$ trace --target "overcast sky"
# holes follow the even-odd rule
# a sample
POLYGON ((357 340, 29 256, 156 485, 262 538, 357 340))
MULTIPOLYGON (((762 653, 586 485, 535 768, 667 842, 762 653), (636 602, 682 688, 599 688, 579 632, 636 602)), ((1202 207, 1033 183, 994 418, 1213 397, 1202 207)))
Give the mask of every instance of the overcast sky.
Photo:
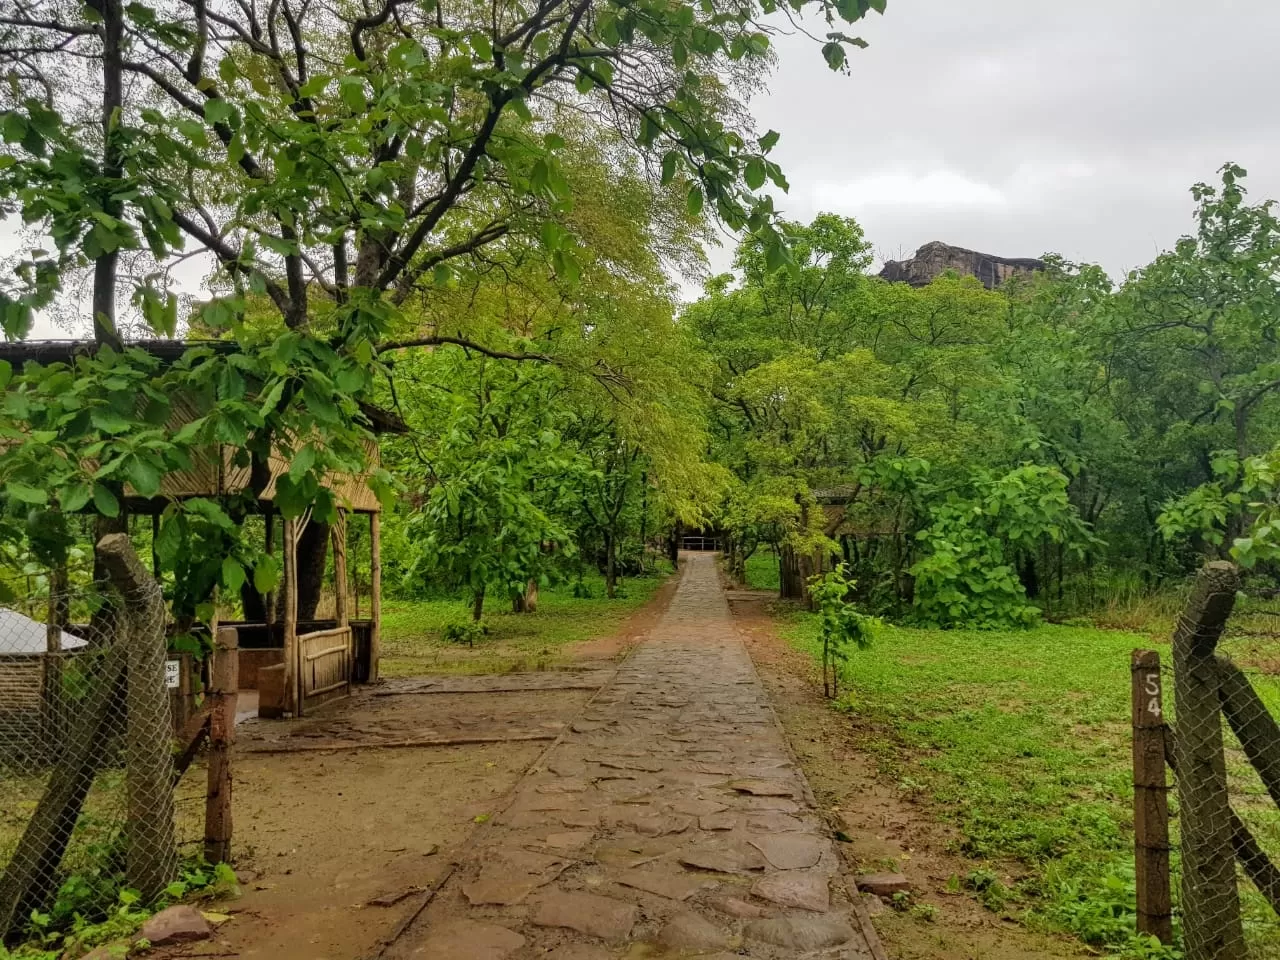
MULTIPOLYGON (((873 14, 856 31, 872 45, 851 55, 849 75, 830 73, 812 41, 795 35, 779 40, 781 61, 766 94, 752 103, 761 131, 772 127, 783 135, 774 153, 788 175, 792 191, 780 201, 789 218, 804 220, 828 210, 857 217, 877 252, 895 258, 933 239, 1013 258, 1056 251, 1073 260, 1100 262, 1115 278, 1144 263, 1191 229, 1191 183, 1214 179, 1223 161, 1234 160, 1248 169, 1251 198, 1280 197, 1280 119, 1276 99, 1280 4, 1272 0, 889 0, 885 16, 873 14)), ((718 270, 729 260, 723 250, 712 257, 718 270)))
MULTIPOLYGON (((932 239, 1014 258, 1058 252, 1073 260, 1100 262, 1115 278, 1149 261, 1191 228, 1191 183, 1213 179, 1224 160, 1238 161, 1250 171, 1248 187, 1254 200, 1280 196, 1280 112, 1275 108, 1280 1, 1258 0, 890 0, 886 16, 872 14, 857 30, 871 46, 850 56, 850 74, 831 73, 812 40, 796 35, 778 38, 780 61, 765 93, 751 104, 761 132, 774 128, 783 135, 774 153, 793 185, 780 204, 791 219, 807 220, 822 210, 855 216, 880 257, 899 258, 932 239)), ((727 269, 732 244, 712 253, 713 270, 727 269)), ((59 335, 43 317, 36 335, 59 335)), ((0 237, 6 254, 14 240, 0 237)))

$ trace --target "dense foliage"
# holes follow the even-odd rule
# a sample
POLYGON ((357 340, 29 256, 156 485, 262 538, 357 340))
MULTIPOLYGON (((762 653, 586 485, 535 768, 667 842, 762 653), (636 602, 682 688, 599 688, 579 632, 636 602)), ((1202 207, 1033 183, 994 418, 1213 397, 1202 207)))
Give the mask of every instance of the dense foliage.
POLYGON ((733 471, 737 483, 726 517, 735 568, 764 544, 781 557, 783 593, 802 596, 803 574, 830 568, 832 555, 848 563, 862 601, 881 611, 941 626, 1030 624, 1047 608, 1060 614, 1104 601, 1118 590, 1150 590, 1179 581, 1205 553, 1230 553, 1268 577, 1276 553, 1275 446, 1280 437, 1275 323, 1280 322, 1280 226, 1269 203, 1249 204, 1242 169, 1228 163, 1217 186, 1194 186, 1195 232, 1117 285, 1099 269, 1050 258, 1047 271, 988 291, 972 278, 945 276, 918 290, 868 276, 869 246, 855 222, 830 215, 788 226, 799 269, 769 272, 754 241, 739 247, 735 276, 716 277, 683 317, 717 367, 711 386, 716 457, 733 471))

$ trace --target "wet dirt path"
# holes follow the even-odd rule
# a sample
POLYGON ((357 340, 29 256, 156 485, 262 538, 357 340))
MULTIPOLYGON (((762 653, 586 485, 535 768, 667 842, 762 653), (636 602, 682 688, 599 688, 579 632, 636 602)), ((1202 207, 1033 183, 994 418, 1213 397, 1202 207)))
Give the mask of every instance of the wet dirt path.
POLYGON ((794 763, 761 682, 733 624, 711 555, 689 555, 677 592, 660 622, 518 786, 508 807, 480 828, 431 903, 387 950, 385 957, 424 960, 601 960, 690 956, 862 960, 874 956, 850 899, 837 855, 802 773, 794 763))

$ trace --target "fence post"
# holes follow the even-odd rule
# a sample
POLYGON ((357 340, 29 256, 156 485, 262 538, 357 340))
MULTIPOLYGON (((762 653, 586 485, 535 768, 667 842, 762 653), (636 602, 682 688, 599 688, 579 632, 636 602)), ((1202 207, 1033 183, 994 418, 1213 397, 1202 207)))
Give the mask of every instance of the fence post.
POLYGON ((1172 910, 1170 885, 1168 791, 1165 769, 1163 704, 1159 654, 1154 651, 1136 650, 1131 654, 1135 854, 1137 905, 1137 932, 1157 937, 1164 944, 1172 943, 1172 910))
POLYGON ((175 875, 177 863, 172 770, 172 722, 165 678, 167 610, 159 584, 142 564, 125 533, 111 533, 100 540, 96 551, 122 602, 121 628, 126 647, 126 771, 128 856, 126 874, 130 884, 147 902, 159 895, 175 875))
POLYGON ((1227 788, 1219 698, 1220 676, 1214 652, 1233 607, 1239 583, 1238 571, 1232 564, 1220 561, 1207 564, 1199 572, 1188 604, 1176 626, 1173 641, 1176 726, 1175 751, 1180 814, 1183 932, 1186 960, 1242 960, 1245 956, 1232 842, 1233 830, 1227 788))
POLYGON ((232 805, 232 782, 230 749, 233 742, 238 693, 238 631, 232 627, 222 627, 217 630, 210 673, 209 703, 210 707, 210 725, 205 823, 205 858, 210 864, 229 861, 233 826, 232 805))

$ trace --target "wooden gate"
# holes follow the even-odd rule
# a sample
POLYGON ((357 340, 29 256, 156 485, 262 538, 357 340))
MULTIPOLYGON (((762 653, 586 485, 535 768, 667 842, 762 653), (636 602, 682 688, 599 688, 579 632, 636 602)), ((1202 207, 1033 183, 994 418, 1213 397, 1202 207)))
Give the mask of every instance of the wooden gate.
POLYGON ((349 694, 352 680, 352 631, 349 625, 300 635, 298 639, 299 714, 304 714, 310 709, 328 700, 349 694))

